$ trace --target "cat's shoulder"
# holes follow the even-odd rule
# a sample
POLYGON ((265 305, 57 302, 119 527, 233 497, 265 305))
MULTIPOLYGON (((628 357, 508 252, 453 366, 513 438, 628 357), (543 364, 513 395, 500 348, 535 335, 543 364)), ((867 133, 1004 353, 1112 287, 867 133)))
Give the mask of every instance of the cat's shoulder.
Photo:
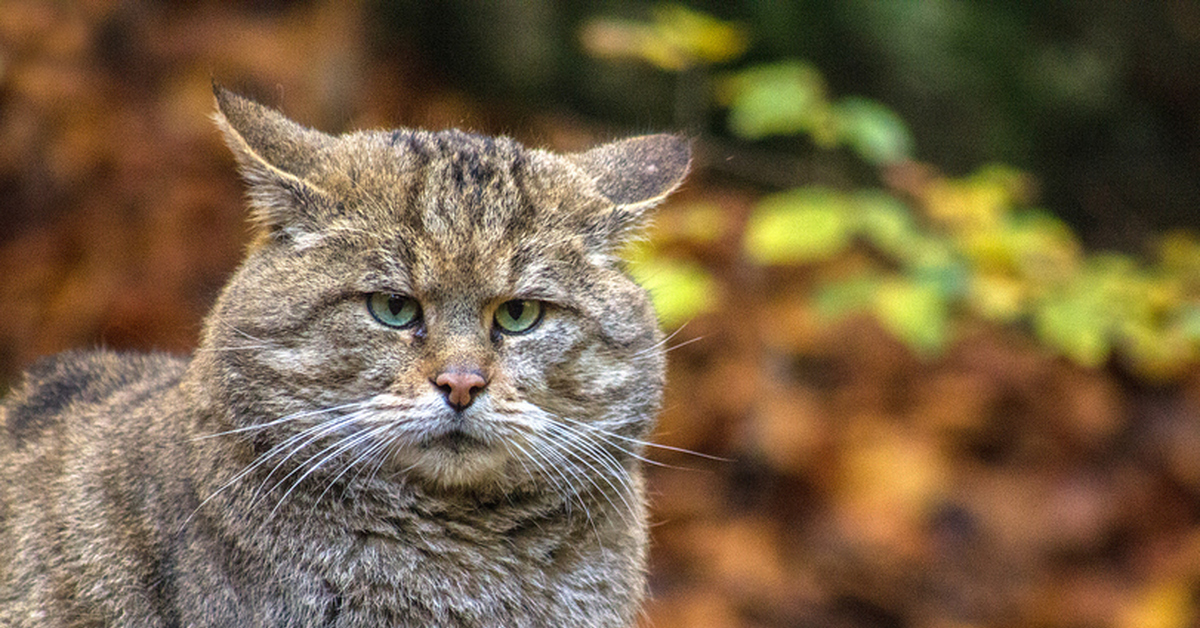
POLYGON ((23 380, 0 404, 0 416, 5 438, 15 445, 38 439, 65 417, 86 406, 94 406, 105 402, 118 392, 134 389, 146 390, 159 389, 176 385, 188 365, 185 359, 160 353, 145 354, 97 350, 93 351, 72 351, 40 359, 26 371, 23 380))

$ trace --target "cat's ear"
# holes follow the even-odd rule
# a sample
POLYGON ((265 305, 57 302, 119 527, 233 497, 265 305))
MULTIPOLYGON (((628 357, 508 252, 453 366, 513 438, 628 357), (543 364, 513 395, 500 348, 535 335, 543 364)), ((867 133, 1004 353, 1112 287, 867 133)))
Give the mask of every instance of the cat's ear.
POLYGON ((597 191, 616 206, 610 215, 603 218, 610 231, 610 237, 615 241, 622 240, 642 225, 645 220, 647 211, 676 189, 685 177, 690 163, 691 153, 689 140, 674 135, 658 134, 630 138, 605 144, 587 151, 566 156, 587 176, 594 181, 597 191))
POLYGON ((334 203, 329 195, 310 179, 318 160, 337 139, 295 123, 276 111, 226 89, 214 82, 213 87, 218 109, 213 117, 240 166, 240 171, 248 183, 253 219, 268 233, 294 235, 315 230, 314 218, 324 206, 334 203))

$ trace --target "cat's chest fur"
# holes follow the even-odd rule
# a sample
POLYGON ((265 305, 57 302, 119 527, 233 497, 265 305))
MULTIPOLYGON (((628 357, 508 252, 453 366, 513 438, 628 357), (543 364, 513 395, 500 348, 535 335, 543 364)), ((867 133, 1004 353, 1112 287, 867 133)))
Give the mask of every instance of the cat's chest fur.
MULTIPOLYGON (((631 619, 622 601, 638 594, 639 580, 631 575, 640 569, 640 538, 609 539, 609 547, 601 546, 595 532, 551 517, 533 517, 509 530, 480 533, 475 518, 462 519, 400 510, 400 514, 373 522, 370 530, 338 521, 308 526, 304 531, 268 524, 270 540, 286 535, 291 541, 244 547, 241 537, 217 552, 241 555, 249 566, 272 565, 269 571, 248 570, 229 580, 228 561, 222 562, 218 578, 203 587, 211 593, 219 585, 227 588, 226 594, 236 601, 228 616, 246 624, 302 626, 543 626, 585 616, 596 625, 624 625, 631 619), (320 552, 308 551, 298 545, 319 545, 320 552)), ((212 617, 212 608, 204 604, 191 609, 195 618, 212 617)))
POLYGON ((633 625, 645 587, 646 522, 640 460, 665 384, 663 340, 646 293, 628 278, 615 254, 655 204, 679 184, 689 163, 687 142, 667 135, 632 138, 567 156, 526 148, 511 140, 457 132, 373 131, 335 137, 307 129, 260 105, 217 87, 218 123, 248 182, 257 238, 207 317, 199 348, 190 359, 100 352, 68 354, 36 365, 0 408, 0 625, 17 627, 222 626, 300 627, 633 625))
MULTIPOLYGON (((271 574, 248 571, 229 590, 239 601, 238 619, 279 613, 282 625, 336 626, 544 626, 585 617, 594 625, 626 625, 631 619, 626 601, 640 595, 645 529, 633 525, 602 496, 592 495, 569 505, 554 497, 537 494, 468 499, 426 495, 417 487, 391 486, 386 495, 364 496, 356 486, 340 499, 354 502, 356 513, 325 508, 318 518, 299 513, 320 507, 302 499, 286 502, 273 519, 262 524, 256 535, 236 535, 219 553, 242 555, 249 566, 273 565, 271 574)), ((224 507, 237 507, 234 500, 218 502, 224 507)))

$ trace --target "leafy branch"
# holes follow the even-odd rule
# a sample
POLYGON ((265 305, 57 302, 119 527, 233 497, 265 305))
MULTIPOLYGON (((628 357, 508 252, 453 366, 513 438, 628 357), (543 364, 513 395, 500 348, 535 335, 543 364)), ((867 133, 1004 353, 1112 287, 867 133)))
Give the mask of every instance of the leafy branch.
MULTIPOLYGON (((1192 233, 1171 232, 1158 239, 1147 259, 1111 252, 1086 252, 1068 224, 1032 205, 1034 184, 1031 176, 1004 166, 986 166, 965 177, 953 178, 913 159, 915 142, 901 117, 880 102, 858 97, 833 98, 819 70, 800 60, 785 60, 717 72, 707 106, 711 115, 723 110, 730 134, 746 142, 775 138, 805 138, 816 151, 847 151, 876 175, 872 184, 842 188, 814 184, 793 186, 762 197, 754 206, 739 235, 742 261, 756 268, 820 266, 860 254, 869 261, 820 284, 814 296, 819 310, 830 318, 867 313, 919 355, 936 357, 974 320, 1027 329, 1044 346, 1085 367, 1098 367, 1117 355, 1147 381, 1168 381, 1196 364, 1200 347, 1200 243, 1192 233)), ((749 39, 742 27, 675 5, 662 5, 647 23, 596 19, 583 28, 584 47, 602 57, 645 61, 689 81, 697 67, 707 70, 735 61, 747 50, 749 39)), ((632 251, 632 269, 640 278, 654 278, 656 302, 665 325, 675 326, 714 307, 719 284, 702 264, 665 248, 654 234, 649 246, 632 251)), ((710 226, 672 235, 701 243, 714 237, 714 226, 727 227, 709 204, 694 208, 694 224, 710 226)))

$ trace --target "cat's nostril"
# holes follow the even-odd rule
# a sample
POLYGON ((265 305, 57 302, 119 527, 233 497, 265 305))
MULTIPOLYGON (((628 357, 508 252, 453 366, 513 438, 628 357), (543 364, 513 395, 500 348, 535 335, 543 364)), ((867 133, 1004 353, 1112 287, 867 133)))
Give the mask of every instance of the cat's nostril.
POLYGON ((443 393, 448 404, 455 409, 461 411, 470 405, 477 394, 485 388, 488 382, 481 373, 473 371, 447 371, 440 374, 435 378, 434 383, 443 393))

